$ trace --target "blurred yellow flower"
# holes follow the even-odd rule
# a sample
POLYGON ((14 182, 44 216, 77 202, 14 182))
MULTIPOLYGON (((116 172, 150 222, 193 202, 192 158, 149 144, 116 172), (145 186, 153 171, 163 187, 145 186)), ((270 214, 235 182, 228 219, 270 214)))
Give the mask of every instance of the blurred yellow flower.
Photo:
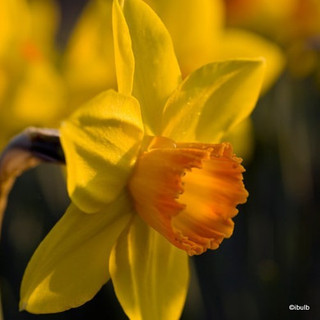
POLYGON ((301 77, 308 75, 319 66, 319 57, 318 53, 319 49, 320 17, 320 0, 281 0, 277 1, 259 0, 225 0, 227 11, 227 16, 228 24, 234 26, 242 26, 265 35, 273 39, 283 47, 287 55, 288 67, 292 74, 301 77))
POLYGON ((173 1, 167 0, 145 0, 157 13, 164 22, 172 36, 176 53, 181 66, 182 73, 185 77, 200 66, 210 62, 226 59, 264 57, 266 61, 266 72, 263 87, 263 91, 267 91, 277 79, 283 69, 285 61, 282 50, 274 43, 258 35, 243 29, 226 28, 225 7, 223 0, 177 0, 173 1))
POLYGON ((116 79, 114 61, 114 52, 113 45, 111 16, 112 0, 90 0, 87 4, 77 21, 75 26, 68 41, 66 49, 62 57, 62 74, 66 82, 65 84, 69 93, 67 102, 68 108, 68 114, 70 111, 107 88, 112 88, 116 89, 116 79))
POLYGON ((0 4, 0 26, 1 30, 0 41, 0 149, 8 138, 27 126, 57 125, 57 118, 61 110, 64 92, 61 78, 50 62, 54 59, 53 41, 57 20, 57 11, 54 2, 35 0, 30 1, 20 0, 3 0, 0 4))
POLYGON ((81 305, 92 298, 111 277, 119 301, 130 319, 179 319, 184 303, 188 285, 188 261, 186 252, 191 255, 217 248, 223 239, 231 236, 233 229, 233 218, 237 213, 236 205, 245 202, 248 195, 243 185, 241 159, 234 156, 230 143, 219 143, 226 132, 250 115, 257 100, 263 79, 264 65, 263 60, 232 60, 208 64, 196 70, 183 81, 170 36, 159 17, 142 0, 126 0, 120 4, 115 0, 113 4, 113 31, 118 92, 110 90, 99 95, 74 113, 61 127, 61 139, 66 158, 68 191, 72 201, 65 214, 40 245, 29 263, 24 276, 21 289, 21 308, 36 313, 58 312, 81 305))

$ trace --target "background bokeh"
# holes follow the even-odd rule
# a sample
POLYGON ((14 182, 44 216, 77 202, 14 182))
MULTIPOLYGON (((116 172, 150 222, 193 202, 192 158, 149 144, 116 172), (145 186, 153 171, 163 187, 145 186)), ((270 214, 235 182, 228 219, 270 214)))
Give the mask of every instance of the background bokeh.
MULTIPOLYGON (((254 143, 251 156, 244 161, 246 186, 250 194, 247 204, 240 207, 240 213, 235 219, 235 231, 231 238, 224 241, 219 249, 191 259, 192 280, 182 320, 290 319, 320 319, 320 184, 320 86, 316 79, 316 70, 303 77, 297 77, 287 68, 270 90, 261 97, 253 114, 254 143), (290 304, 311 306, 309 311, 289 311, 290 304)), ((104 286, 94 299, 83 306, 60 314, 46 315, 34 315, 18 311, 19 287, 25 267, 36 247, 63 213, 69 202, 66 192, 63 172, 55 165, 42 165, 19 177, 9 197, 9 202, 4 221, 0 249, 0 275, 3 315, 3 320, 36 320, 127 319, 116 298, 110 282, 104 286)), ((86 1, 60 1, 62 15, 57 43, 61 50, 66 45, 70 31, 86 1)))

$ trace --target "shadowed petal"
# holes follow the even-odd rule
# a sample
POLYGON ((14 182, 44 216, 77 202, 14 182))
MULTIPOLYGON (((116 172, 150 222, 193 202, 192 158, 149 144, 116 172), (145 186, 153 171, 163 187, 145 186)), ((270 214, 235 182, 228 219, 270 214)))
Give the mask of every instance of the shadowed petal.
POLYGON ((61 141, 65 153, 67 166, 67 183, 69 195, 74 203, 82 210, 89 213, 99 210, 102 206, 112 201, 121 191, 125 185, 136 159, 143 133, 139 104, 135 99, 112 91, 108 91, 101 94, 81 108, 71 117, 62 124, 61 131, 61 141))
POLYGON ((122 10, 118 2, 119 1, 114 1, 113 4, 113 15, 112 15, 114 44, 115 50, 115 62, 117 78, 118 87, 118 91, 127 95, 131 95, 133 86, 135 61, 134 58, 129 30, 124 17, 122 13, 122 10))
POLYGON ((127 194, 123 193, 119 198, 104 209, 94 215, 87 215, 72 204, 61 219, 42 242, 34 254, 27 267, 22 283, 20 308, 33 313, 50 313, 63 311, 81 305, 92 298, 109 279, 108 264, 108 258, 112 247, 121 232, 129 222, 132 209, 127 194))

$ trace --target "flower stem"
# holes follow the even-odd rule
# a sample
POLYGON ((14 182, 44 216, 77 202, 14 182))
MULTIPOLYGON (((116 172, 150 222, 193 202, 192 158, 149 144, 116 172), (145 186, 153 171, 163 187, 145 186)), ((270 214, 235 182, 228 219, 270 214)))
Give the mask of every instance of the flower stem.
POLYGON ((53 129, 35 128, 31 127, 25 130, 11 140, 0 156, 0 237, 1 235, 1 228, 4 212, 7 204, 7 200, 9 193, 12 188, 17 177, 25 171, 45 162, 60 164, 65 164, 65 160, 64 153, 61 146, 59 130, 53 129))

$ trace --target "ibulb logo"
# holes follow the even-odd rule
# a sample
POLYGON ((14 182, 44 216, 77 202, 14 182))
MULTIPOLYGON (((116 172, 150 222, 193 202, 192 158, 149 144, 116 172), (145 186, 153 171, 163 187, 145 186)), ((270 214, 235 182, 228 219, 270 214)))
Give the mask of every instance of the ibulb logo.
POLYGON ((310 310, 310 306, 305 304, 306 305, 300 306, 302 305, 295 305, 291 304, 290 306, 289 304, 289 310, 302 311, 306 311, 310 310))

